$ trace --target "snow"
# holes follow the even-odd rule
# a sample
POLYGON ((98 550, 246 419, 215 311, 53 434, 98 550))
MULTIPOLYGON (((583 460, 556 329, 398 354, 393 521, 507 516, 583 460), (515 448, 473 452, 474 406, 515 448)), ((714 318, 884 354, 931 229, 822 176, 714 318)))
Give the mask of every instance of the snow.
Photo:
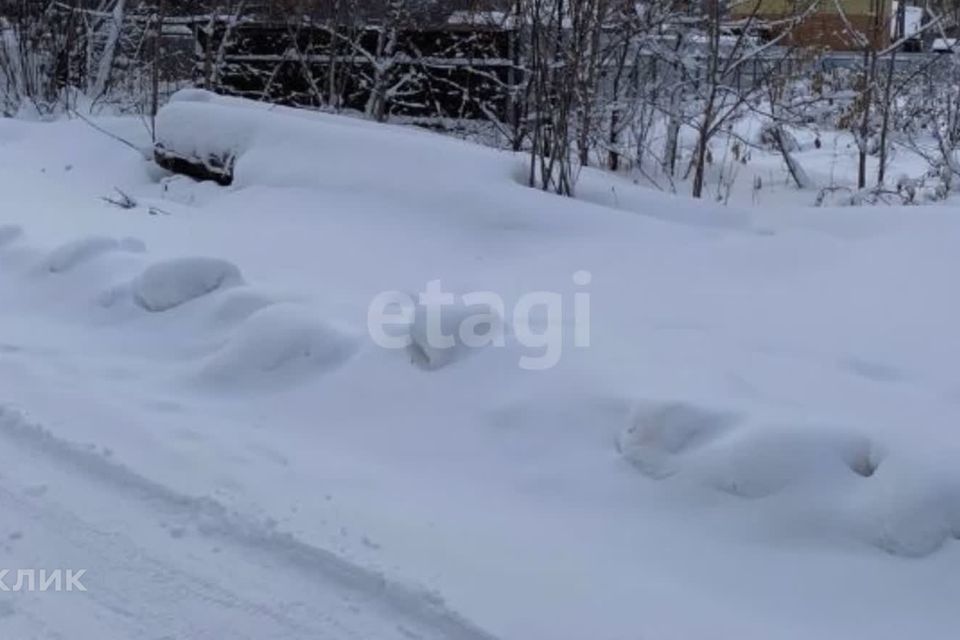
POLYGON ((145 251, 145 247, 141 241, 134 239, 126 239, 122 242, 110 237, 102 236, 90 236, 66 243, 51 252, 42 265, 43 270, 53 274, 63 273, 71 270, 83 263, 93 259, 107 252, 123 250, 135 252, 145 251))
POLYGON ((0 227, 0 246, 5 246, 17 240, 22 234, 22 228, 15 225, 4 225, 0 227))
MULTIPOLYGON (((923 7, 907 6, 904 10, 903 30, 899 37, 910 37, 915 36, 921 33, 925 11, 923 7)), ((891 21, 891 37, 897 38, 900 31, 900 25, 898 24, 899 14, 899 3, 895 0, 891 3, 891 14, 893 18, 891 21)))
POLYGON ((455 302, 446 306, 435 329, 431 326, 430 312, 427 306, 422 304, 413 304, 413 313, 408 326, 409 337, 407 349, 413 363, 427 370, 433 370, 443 368, 488 346, 503 342, 503 319, 500 313, 491 306, 481 304, 469 305, 455 302), (437 339, 446 335, 448 340, 437 339))
POLYGON ((953 52, 957 44, 957 38, 933 38, 930 51, 941 53, 948 53, 953 52))
POLYGON ((161 312, 170 310, 205 295, 227 288, 242 285, 244 280, 238 267, 226 261, 212 258, 196 257, 170 260, 151 265, 132 282, 132 293, 137 304, 149 312, 161 312))
MULTIPOLYGON (((2 568, 87 568, 87 594, 0 593, 0 636, 52 638, 493 638, 527 640, 743 638, 952 638, 958 628, 960 501, 957 271, 960 224, 954 206, 811 209, 780 201, 753 208, 690 202, 586 169, 575 201, 523 187, 524 158, 417 131, 192 94, 171 103, 159 119, 161 139, 173 149, 236 154, 235 181, 228 189, 158 174, 141 156, 78 121, 0 121, 0 179, 6 203, 0 221, 0 410, 2 568), (379 348, 367 333, 369 305, 383 292, 420 293, 436 280, 460 301, 471 292, 494 292, 504 300, 504 326, 530 292, 554 292, 564 301, 560 319, 533 318, 564 336, 555 368, 522 369, 520 358, 543 355, 510 329, 499 345, 432 354, 426 367, 407 350, 379 348), (589 292, 592 344, 575 344, 574 298, 589 292), (101 201, 118 187, 141 204, 127 211, 101 201)), ((138 118, 100 118, 97 124, 143 147, 148 137, 138 118)), ((423 344, 424 324, 416 319, 410 335, 423 344)))
POLYGON ((509 24, 512 18, 502 11, 489 11, 466 10, 462 11, 455 11, 451 13, 447 20, 447 24, 456 25, 481 26, 503 26, 509 24))
POLYGON ((244 322, 226 345, 202 365, 201 377, 215 383, 233 386, 244 384, 254 389, 264 388, 270 380, 279 378, 278 382, 288 386, 298 378, 331 370, 343 364, 356 350, 355 341, 348 336, 307 315, 300 309, 292 305, 274 305, 255 312, 244 322))
POLYGON ((662 479, 680 472, 683 455, 718 437, 736 423, 736 415, 688 405, 681 402, 665 402, 639 406, 630 423, 619 436, 618 445, 621 455, 636 465, 641 472, 656 479, 662 479))

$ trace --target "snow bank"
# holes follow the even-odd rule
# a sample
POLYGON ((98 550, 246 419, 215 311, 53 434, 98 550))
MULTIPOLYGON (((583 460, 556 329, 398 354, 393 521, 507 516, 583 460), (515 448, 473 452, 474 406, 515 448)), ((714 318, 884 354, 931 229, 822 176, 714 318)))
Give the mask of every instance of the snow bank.
POLYGON ((226 168, 234 185, 347 189, 370 189, 366 176, 377 175, 376 189, 416 193, 415 185, 423 174, 437 177, 434 189, 446 189, 459 184, 469 183, 485 173, 499 180, 509 179, 513 166, 509 155, 486 149, 473 156, 463 154, 465 143, 438 135, 369 123, 364 121, 314 112, 272 106, 252 101, 218 96, 201 90, 188 90, 177 93, 171 102, 160 111, 157 122, 158 148, 177 157, 198 160, 215 173, 226 168), (383 136, 384 128, 393 135, 383 136))
POLYGON ((204 257, 195 257, 170 260, 154 264, 143 272, 132 284, 132 293, 137 304, 146 310, 152 312, 162 312, 175 308, 193 300, 230 287, 238 286, 244 283, 240 270, 232 263, 222 260, 204 257))
MULTIPOLYGON (((413 202, 422 214, 437 219, 456 213, 500 225, 516 225, 527 213, 546 206, 552 209, 553 224, 570 224, 569 212, 583 213, 586 203, 652 217, 716 228, 750 228, 754 215, 732 207, 717 208, 641 188, 625 177, 587 167, 580 171, 576 201, 552 196, 527 187, 529 156, 486 148, 418 129, 376 124, 363 120, 277 106, 237 98, 223 97, 201 90, 183 90, 160 111, 157 122, 158 149, 176 159, 193 159, 193 170, 172 169, 192 177, 232 184, 236 188, 262 187, 315 189, 329 195, 356 192, 367 197, 384 196, 401 208, 413 202), (424 176, 430 176, 429 185, 423 185, 424 176)), ((607 221, 593 220, 593 229, 607 221)))

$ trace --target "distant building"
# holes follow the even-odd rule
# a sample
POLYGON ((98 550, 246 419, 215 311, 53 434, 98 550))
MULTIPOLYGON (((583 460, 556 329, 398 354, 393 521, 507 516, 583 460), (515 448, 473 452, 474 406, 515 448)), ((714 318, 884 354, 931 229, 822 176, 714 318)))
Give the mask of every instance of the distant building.
POLYGON ((893 13, 891 0, 819 0, 814 7, 805 0, 733 0, 728 6, 730 18, 742 20, 753 16, 765 25, 757 24, 758 30, 767 30, 766 37, 774 37, 785 29, 791 30, 784 40, 785 45, 837 51, 861 50, 865 41, 872 47, 883 48, 891 43, 893 13), (790 19, 797 16, 805 16, 799 24, 791 24, 790 19))

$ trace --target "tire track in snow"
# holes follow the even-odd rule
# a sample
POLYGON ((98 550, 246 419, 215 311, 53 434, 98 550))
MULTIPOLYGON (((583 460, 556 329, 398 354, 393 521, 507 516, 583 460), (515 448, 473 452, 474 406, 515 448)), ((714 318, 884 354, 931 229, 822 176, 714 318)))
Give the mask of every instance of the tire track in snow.
MULTIPOLYGON (((287 576, 321 590, 332 590, 349 611, 370 610, 393 625, 391 636, 414 638, 442 638, 446 640, 494 640, 493 636, 449 609, 438 595, 402 584, 377 572, 359 566, 327 550, 312 546, 288 534, 276 531, 269 523, 258 522, 232 511, 213 499, 188 496, 151 480, 89 448, 58 438, 11 406, 0 403, 0 446, 19 448, 21 455, 37 459, 40 466, 46 463, 76 480, 93 484, 99 498, 106 497, 119 508, 146 509, 151 515, 189 524, 205 540, 220 543, 226 549, 238 550, 228 559, 254 565, 266 588, 287 576)), ((200 580, 158 560, 149 560, 152 551, 89 523, 86 518, 59 511, 45 512, 2 487, 9 481, 0 476, 0 508, 22 513, 34 521, 42 521, 68 538, 80 536, 85 547, 110 549, 110 554, 103 554, 95 560, 122 569, 129 561, 163 585, 191 585, 196 597, 210 601, 214 606, 242 613, 245 620, 252 616, 269 617, 285 633, 277 638, 336 638, 365 637, 349 631, 352 621, 327 620, 322 636, 311 622, 317 611, 280 612, 236 594, 216 582, 200 580)), ((143 603, 116 595, 103 601, 104 606, 123 608, 113 600, 135 605, 143 603)), ((142 585, 144 597, 149 597, 150 585, 142 585)))
MULTIPOLYGON (((62 598, 49 606, 60 616, 80 619, 71 621, 87 632, 83 637, 153 638, 159 630, 180 632, 180 636, 198 640, 219 637, 217 629, 230 628, 231 637, 240 640, 263 640, 267 632, 271 638, 339 637, 315 627, 307 627, 293 617, 241 596, 197 574, 181 570, 155 556, 126 536, 96 528, 68 511, 51 507, 0 486, 0 507, 7 522, 17 521, 22 541, 34 550, 26 555, 42 555, 40 566, 49 566, 50 557, 62 554, 90 569, 84 581, 91 589, 69 601, 61 594, 44 596, 62 598), (188 601, 208 615, 204 629, 194 626, 187 611, 176 621, 171 619, 170 607, 179 607, 188 601), (91 602, 97 611, 96 616, 87 616, 91 602), (89 617, 108 619, 93 624, 89 617), (100 578, 94 585, 90 580, 99 574, 100 578)), ((6 596, 10 615, 27 619, 12 620, 7 624, 20 624, 30 631, 30 637, 59 637, 57 616, 43 611, 30 611, 31 606, 43 605, 36 595, 15 594, 16 598, 6 596)), ((5 638, 9 631, 0 619, 5 638)))

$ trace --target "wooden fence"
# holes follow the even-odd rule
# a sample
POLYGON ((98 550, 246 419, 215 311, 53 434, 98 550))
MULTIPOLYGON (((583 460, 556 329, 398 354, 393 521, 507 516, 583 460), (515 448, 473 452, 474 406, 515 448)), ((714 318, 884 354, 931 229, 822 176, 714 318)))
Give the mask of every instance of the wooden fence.
POLYGON ((196 83, 222 93, 294 106, 332 106, 370 112, 380 101, 385 115, 418 118, 476 119, 507 118, 518 72, 512 56, 513 33, 496 27, 449 27, 388 32, 373 27, 357 29, 258 23, 231 26, 228 22, 209 30, 197 30, 196 83))

